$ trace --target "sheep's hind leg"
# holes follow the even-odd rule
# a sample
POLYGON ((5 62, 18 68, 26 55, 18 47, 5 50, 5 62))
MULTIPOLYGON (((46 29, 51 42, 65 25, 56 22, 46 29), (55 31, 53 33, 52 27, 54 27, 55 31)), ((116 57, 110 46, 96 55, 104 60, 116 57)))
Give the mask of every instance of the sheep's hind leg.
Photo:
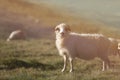
POLYGON ((69 58, 70 64, 70 71, 68 72, 72 72, 73 70, 73 59, 71 58, 69 58))
POLYGON ((103 60, 102 71, 105 71, 105 62, 103 60))
POLYGON ((104 60, 103 58, 103 67, 102 71, 105 71, 105 69, 109 69, 110 65, 110 62, 107 56, 104 60))

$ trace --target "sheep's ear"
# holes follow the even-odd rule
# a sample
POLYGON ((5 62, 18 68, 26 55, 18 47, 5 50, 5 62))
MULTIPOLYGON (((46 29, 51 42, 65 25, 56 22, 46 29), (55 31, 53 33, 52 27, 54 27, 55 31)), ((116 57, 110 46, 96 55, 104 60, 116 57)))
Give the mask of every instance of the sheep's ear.
POLYGON ((56 27, 55 30, 55 31, 59 31, 60 29, 56 27))
POLYGON ((57 29, 57 27, 54 27, 54 31, 58 30, 57 29))
POLYGON ((71 26, 67 25, 67 31, 71 31, 70 27, 71 26))
POLYGON ((70 31, 71 31, 70 27, 68 27, 67 30, 70 31))

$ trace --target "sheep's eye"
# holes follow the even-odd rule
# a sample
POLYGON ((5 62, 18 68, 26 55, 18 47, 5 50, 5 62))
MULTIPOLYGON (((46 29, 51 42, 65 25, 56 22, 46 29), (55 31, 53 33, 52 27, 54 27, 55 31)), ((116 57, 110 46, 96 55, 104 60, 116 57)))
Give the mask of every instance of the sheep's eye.
POLYGON ((60 29, 58 28, 56 28, 55 31, 60 31, 60 29))

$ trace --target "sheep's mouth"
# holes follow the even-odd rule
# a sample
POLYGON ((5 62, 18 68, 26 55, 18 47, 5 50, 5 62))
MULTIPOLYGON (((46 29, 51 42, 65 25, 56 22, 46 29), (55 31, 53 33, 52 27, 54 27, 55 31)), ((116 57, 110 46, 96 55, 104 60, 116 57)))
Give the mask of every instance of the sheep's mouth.
POLYGON ((64 36, 64 34, 61 34, 61 36, 64 36))
POLYGON ((66 35, 64 34, 58 34, 58 37, 64 37, 66 35))
POLYGON ((63 33, 59 35, 62 37, 64 37, 66 35, 63 33))

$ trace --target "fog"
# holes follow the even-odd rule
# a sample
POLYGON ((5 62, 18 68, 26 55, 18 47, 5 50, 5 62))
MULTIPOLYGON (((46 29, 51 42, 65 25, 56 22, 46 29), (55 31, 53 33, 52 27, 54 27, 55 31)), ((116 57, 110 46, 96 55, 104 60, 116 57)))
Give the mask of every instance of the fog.
POLYGON ((52 7, 56 6, 60 9, 64 8, 65 9, 69 12, 73 14, 75 16, 83 17, 84 18, 94 21, 99 22, 105 24, 109 26, 111 26, 115 27, 120 28, 119 26, 120 24, 120 0, 27 0, 25 1, 30 1, 38 4, 43 3, 48 4, 54 6, 52 7))

